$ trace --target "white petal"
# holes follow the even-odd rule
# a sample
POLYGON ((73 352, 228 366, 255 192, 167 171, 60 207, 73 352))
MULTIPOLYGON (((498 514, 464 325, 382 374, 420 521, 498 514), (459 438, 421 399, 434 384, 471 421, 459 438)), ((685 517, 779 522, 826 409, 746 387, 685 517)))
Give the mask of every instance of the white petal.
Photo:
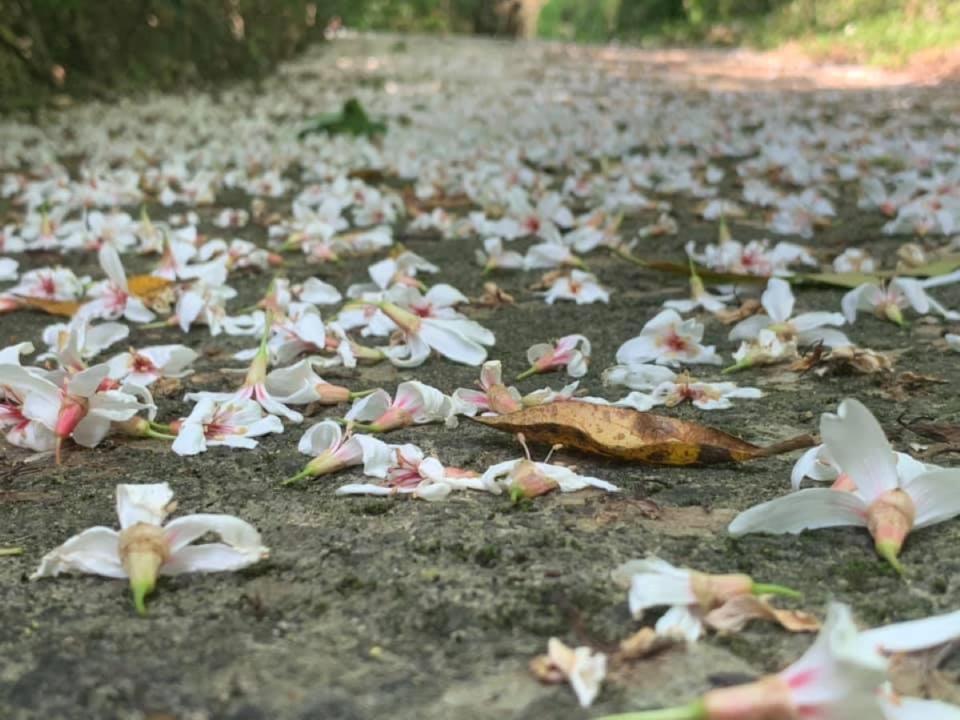
POLYGON ((336 304, 342 300, 342 295, 334 286, 322 281, 315 277, 311 277, 304 282, 299 296, 302 301, 319 305, 336 304))
POLYGON ((172 450, 177 454, 181 456, 191 456, 204 452, 206 449, 205 437, 203 427, 200 423, 184 421, 181 426, 176 438, 172 444, 172 450))
POLYGON ((31 577, 32 579, 56 576, 63 572, 73 571, 99 575, 112 578, 123 578, 127 576, 122 566, 119 556, 119 533, 107 527, 92 527, 69 539, 62 545, 44 556, 39 567, 31 577))
POLYGON ((121 484, 116 487, 116 508, 121 528, 125 529, 135 524, 142 522, 154 525, 161 525, 169 512, 169 506, 174 494, 167 482, 154 484, 121 484))
POLYGON ((173 554, 207 533, 213 533, 219 536, 223 542, 238 549, 253 552, 263 549, 260 533, 251 524, 239 518, 223 514, 196 514, 177 518, 168 523, 164 528, 164 536, 173 554))
POLYGON ((212 543, 185 547, 175 553, 171 557, 160 569, 160 575, 174 575, 191 572, 199 572, 204 573, 239 570, 254 564, 268 555, 268 548, 260 548, 255 550, 234 548, 220 543, 212 543))
POLYGON ((799 491, 753 507, 743 512, 734 519, 728 528, 730 534, 736 536, 752 533, 765 533, 769 534, 798 533, 804 530, 845 525, 866 526, 865 516, 866 506, 862 499, 853 493, 815 488, 799 491))
POLYGON ((878 422, 866 407, 856 399, 849 398, 840 403, 837 414, 824 413, 821 418, 820 429, 823 440, 836 464, 842 472, 849 475, 858 488, 858 492, 869 502, 885 492, 899 487, 893 450, 878 422))
POLYGON ((951 468, 928 472, 915 477, 907 483, 904 488, 914 502, 916 509, 915 530, 948 520, 960 514, 960 469, 951 468))
POLYGON ((761 297, 761 303, 764 309, 774 322, 779 323, 785 322, 792 314, 795 301, 789 282, 778 278, 771 278, 768 282, 767 286, 761 297))
POLYGON ((960 707, 941 701, 907 697, 899 697, 893 700, 881 695, 880 702, 885 720, 960 720, 960 707))
POLYGON ((464 364, 479 366, 487 359, 487 351, 482 345, 469 339, 452 328, 449 323, 424 318, 419 334, 423 341, 432 349, 451 360, 464 364))
POLYGON ((655 630, 658 635, 666 637, 672 637, 684 640, 689 644, 696 643, 703 631, 703 623, 692 607, 685 605, 674 605, 656 623, 655 630))
POLYGON ((950 613, 883 626, 861 632, 860 637, 871 648, 886 654, 915 652, 953 641, 960 636, 960 611, 955 611, 950 613))
POLYGON ((316 457, 329 450, 334 451, 341 445, 343 433, 339 424, 331 420, 324 420, 314 425, 304 432, 298 444, 298 451, 304 454, 316 457))

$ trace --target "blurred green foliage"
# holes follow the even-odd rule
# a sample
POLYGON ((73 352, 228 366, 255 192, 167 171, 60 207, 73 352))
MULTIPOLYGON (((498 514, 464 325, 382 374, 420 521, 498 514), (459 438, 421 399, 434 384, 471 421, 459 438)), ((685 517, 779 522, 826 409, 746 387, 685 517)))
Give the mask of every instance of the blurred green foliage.
POLYGON ((320 37, 327 19, 335 14, 340 3, 321 0, 0 0, 0 105, 28 104, 39 96, 57 92, 85 96, 110 96, 111 92, 142 88, 170 89, 187 85, 213 85, 231 77, 260 77, 277 63, 299 51, 311 38, 320 37))

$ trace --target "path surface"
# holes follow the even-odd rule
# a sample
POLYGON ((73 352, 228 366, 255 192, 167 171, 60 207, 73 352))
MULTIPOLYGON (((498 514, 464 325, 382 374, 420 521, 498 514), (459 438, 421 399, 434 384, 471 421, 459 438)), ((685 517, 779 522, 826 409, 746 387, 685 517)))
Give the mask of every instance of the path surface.
MULTIPOLYGON (((960 602, 957 520, 916 532, 904 548, 905 580, 876 559, 866 532, 853 528, 731 540, 724 529, 735 513, 788 492, 794 456, 706 469, 677 469, 606 463, 561 452, 559 458, 623 488, 616 496, 595 491, 549 495, 515 507, 504 495, 458 492, 441 502, 333 496, 336 486, 363 479, 356 469, 294 489, 279 486, 306 461, 295 449, 303 428, 342 409, 323 409, 249 451, 216 448, 196 457, 178 457, 162 441, 109 438, 94 450, 70 450, 61 467, 5 445, 0 460, 0 546, 23 546, 23 556, 0 558, 0 714, 4 717, 187 720, 578 718, 684 701, 727 676, 754 676, 781 668, 801 654, 811 640, 764 624, 615 668, 593 708, 580 710, 568 686, 541 686, 526 669, 552 636, 606 650, 639 627, 609 574, 620 562, 654 553, 676 564, 717 572, 742 572, 804 590, 803 606, 819 613, 830 599, 849 602, 862 624, 872 625, 953 610, 960 602), (170 481, 182 512, 228 512, 254 522, 271 548, 270 559, 241 572, 163 579, 143 619, 133 614, 124 583, 86 576, 28 582, 42 555, 85 527, 114 524, 114 485, 170 481)), ((40 127, 0 123, 0 166, 6 181, 0 216, 16 228, 26 221, 25 207, 14 202, 26 177, 53 177, 43 191, 79 218, 84 192, 94 205, 121 204, 134 217, 143 203, 156 223, 195 209, 200 235, 267 242, 267 226, 289 219, 294 196, 351 171, 425 212, 443 192, 454 221, 479 208, 524 218, 512 203, 556 192, 578 218, 597 210, 624 217, 618 233, 639 255, 683 261, 683 245, 716 242, 718 223, 697 215, 711 196, 739 202, 746 214, 729 222, 734 239, 804 243, 824 266, 847 247, 866 247, 882 267, 894 267, 899 246, 912 240, 932 256, 950 240, 935 209, 897 236, 881 232, 890 219, 876 208, 858 209, 862 178, 918 183, 909 197, 940 193, 946 212, 955 212, 960 178, 957 97, 867 69, 792 67, 747 53, 673 53, 452 39, 347 38, 316 49, 259 88, 77 107, 47 118, 40 127), (381 146, 347 139, 296 141, 303 118, 336 108, 353 95, 391 127, 381 146), (810 189, 836 209, 809 237, 771 232, 775 210, 742 199, 746 179, 772 189, 777 203, 810 189), (222 208, 252 208, 256 220, 234 231, 213 223, 222 208), (665 213, 677 231, 640 236, 665 213), (159 203, 165 187, 186 202, 159 203), (911 230, 933 222, 924 238, 911 230)), ((903 330, 867 313, 844 331, 860 346, 900 353, 894 370, 874 375, 790 373, 781 366, 748 370, 735 378, 766 393, 727 410, 701 411, 688 405, 663 412, 708 423, 762 443, 817 430, 818 417, 849 395, 862 399, 875 413, 900 451, 930 443, 899 426, 899 418, 960 419, 957 360, 940 338, 951 325, 909 314, 903 330)), ((491 280, 515 298, 516 304, 463 310, 497 336, 490 357, 502 360, 508 379, 525 368, 528 345, 577 332, 589 336, 594 356, 580 389, 614 400, 628 391, 602 385, 601 373, 665 300, 686 297, 685 279, 640 270, 600 248, 583 258, 611 295, 609 304, 546 303, 533 286, 543 271, 481 273, 473 258, 482 232, 415 230, 399 217, 392 224, 395 241, 440 267, 419 280, 449 283, 474 299, 491 280)), ((230 390, 238 383, 231 354, 256 343, 247 337, 132 327, 129 345, 184 343, 200 352, 195 373, 156 399, 164 421, 188 414, 184 390, 230 390)), ((449 465, 482 470, 521 452, 511 438, 465 423, 402 429, 390 442, 414 442, 449 465)), ((359 389, 418 379, 447 392, 474 385, 479 370, 435 357, 419 368, 397 368, 388 363, 324 372, 325 378, 359 389)), ((367 267, 379 254, 311 265, 292 252, 280 271, 296 283, 315 275, 340 289, 367 280, 367 267)), ((102 278, 93 252, 15 254, 21 271, 62 262, 80 273, 102 278)), ((21 311, 0 319, 0 346, 39 338, 50 317, 21 311)), ((228 280, 240 295, 228 305, 232 314, 262 298, 273 273, 235 272, 228 280)), ((798 311, 839 310, 843 290, 798 290, 798 311)), ((705 314, 706 338, 728 361, 736 346, 719 320, 705 314)), ((913 678, 947 700, 960 695, 951 681, 913 678)), ((158 258, 124 255, 128 272, 148 272, 158 258)), ((951 285, 934 293, 949 308, 960 307, 960 289, 951 285)), ((567 380, 552 374, 519 383, 523 392, 567 380)), ((788 218, 800 231, 809 212, 809 195, 788 218)), ((720 379, 716 367, 692 368, 702 379, 720 379)), ((508 247, 525 252, 535 241, 522 237, 508 247)))

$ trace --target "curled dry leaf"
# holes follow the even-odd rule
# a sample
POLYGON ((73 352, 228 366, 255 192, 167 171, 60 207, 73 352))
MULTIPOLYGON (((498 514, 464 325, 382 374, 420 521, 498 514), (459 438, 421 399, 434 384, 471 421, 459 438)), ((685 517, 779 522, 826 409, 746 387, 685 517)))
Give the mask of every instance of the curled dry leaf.
POLYGON ((486 282, 483 286, 483 294, 480 296, 471 300, 472 304, 483 307, 494 308, 515 303, 515 298, 501 288, 494 282, 486 282))
POLYGON ((658 634, 653 628, 645 627, 620 642, 618 651, 615 657, 617 661, 628 661, 637 660, 651 656, 667 648, 678 644, 678 639, 672 636, 658 634))
POLYGON ((823 376, 829 373, 845 373, 872 374, 892 371, 893 366, 901 351, 884 353, 867 348, 849 346, 837 347, 825 353, 823 346, 817 345, 811 351, 788 367, 789 371, 806 372, 812 370, 817 376, 823 376))
POLYGON ((566 448, 621 460, 663 465, 702 465, 734 461, 739 462, 770 456, 815 445, 814 438, 809 435, 800 436, 766 447, 759 447, 722 431, 695 423, 627 408, 619 408, 574 401, 567 401, 532 407, 501 416, 475 417, 471 420, 511 434, 522 433, 531 443, 560 444, 566 448))
POLYGON ((724 325, 730 325, 741 321, 756 314, 761 311, 762 306, 759 300, 755 298, 746 298, 738 308, 717 311, 714 314, 724 325))
POLYGON ((776 623, 790 632, 817 632, 822 624, 815 616, 802 611, 776 609, 765 598, 746 594, 733 597, 721 606, 709 612, 704 618, 705 623, 713 629, 720 632, 739 632, 750 620, 759 619, 776 623))
POLYGON ((954 445, 960 445, 960 425, 949 423, 925 422, 918 420, 910 422, 904 422, 901 417, 899 421, 902 426, 916 434, 937 441, 954 445))

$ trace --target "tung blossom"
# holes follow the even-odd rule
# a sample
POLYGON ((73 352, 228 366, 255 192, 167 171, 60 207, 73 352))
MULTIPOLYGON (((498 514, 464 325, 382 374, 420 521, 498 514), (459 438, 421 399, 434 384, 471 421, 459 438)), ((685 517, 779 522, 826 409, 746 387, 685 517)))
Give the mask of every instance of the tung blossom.
POLYGON ((299 452, 313 457, 299 473, 283 481, 285 485, 298 483, 306 479, 332 473, 356 465, 363 465, 364 475, 382 478, 386 477, 392 456, 391 447, 377 438, 367 435, 355 435, 349 432, 345 433, 335 421, 324 420, 308 429, 301 438, 298 445, 299 452))
POLYGON ((816 312, 803 313, 792 318, 795 298, 788 282, 780 278, 771 278, 761 297, 761 304, 765 312, 745 319, 733 327, 729 335, 729 340, 755 340, 762 329, 768 329, 776 333, 780 340, 788 342, 794 340, 799 344, 808 345, 820 343, 830 348, 851 345, 849 339, 840 331, 825 327, 842 325, 846 322, 842 313, 816 312))
POLYGON ((960 514, 960 469, 937 469, 905 477, 898 474, 895 455, 880 425, 868 409, 855 399, 846 399, 841 403, 837 415, 826 413, 822 416, 820 430, 825 445, 839 471, 848 477, 855 489, 849 491, 815 488, 802 490, 753 507, 737 516, 727 530, 736 536, 757 532, 774 534, 797 533, 807 529, 850 525, 867 528, 874 540, 877 553, 900 571, 899 553, 909 533, 913 530, 942 522, 960 514))
POLYGON ((654 362, 658 364, 675 366, 681 363, 698 364, 720 364, 722 361, 715 351, 714 346, 705 346, 701 344, 705 326, 693 319, 683 320, 676 311, 667 309, 662 311, 645 324, 639 335, 621 345, 616 354, 617 362, 624 364, 635 364, 654 362))
POLYGON ((947 309, 927 294, 926 287, 931 286, 931 280, 923 281, 912 278, 896 277, 883 287, 872 284, 863 284, 845 294, 841 302, 843 312, 848 322, 853 323, 859 311, 869 310, 879 317, 884 318, 900 325, 904 325, 903 309, 909 306, 918 313, 923 315, 933 311, 938 313, 948 320, 960 320, 960 313, 947 309))
POLYGON ((147 388, 161 378, 178 378, 187 376, 192 372, 188 367, 198 356, 197 352, 183 345, 175 344, 145 347, 139 350, 131 349, 127 352, 119 354, 107 361, 110 371, 109 377, 115 380, 125 380, 147 388))
POLYGON ((477 263, 483 267, 483 272, 487 273, 497 269, 523 269, 525 264, 525 257, 516 251, 505 251, 503 247, 503 239, 499 237, 488 237, 483 242, 484 250, 475 250, 475 256, 477 263))
POLYGON ((379 389, 364 397, 356 400, 345 417, 349 427, 361 428, 373 432, 385 432, 406 426, 442 422, 452 424, 456 422, 452 400, 437 389, 417 381, 408 381, 398 385, 394 399, 384 390, 379 389))
POLYGON ((129 578, 135 606, 140 615, 145 613, 145 597, 154 590, 158 575, 175 575, 192 572, 214 572, 240 570, 267 557, 270 551, 262 544, 260 535, 252 525, 236 517, 218 514, 187 515, 165 523, 167 516, 176 506, 170 486, 166 483, 140 485, 118 485, 116 508, 121 530, 100 526, 85 530, 46 555, 31 579, 56 576, 64 572, 80 572, 112 578, 129 578), (196 545, 191 543, 209 533, 217 534, 223 542, 196 545))
POLYGON ((427 358, 432 350, 456 362, 471 365, 479 365, 488 357, 485 347, 496 344, 493 333, 470 319, 458 318, 421 317, 392 302, 372 303, 397 325, 403 335, 404 345, 383 349, 392 364, 402 367, 413 367, 422 364, 427 358))
POLYGON ((587 371, 591 353, 591 346, 589 340, 583 335, 576 334, 563 337, 551 344, 545 343, 539 343, 530 347, 527 352, 527 358, 532 366, 518 376, 516 380, 521 380, 536 374, 550 372, 561 368, 565 368, 569 376, 575 378, 583 377, 587 371))
POLYGON ((523 406, 520 394, 516 388, 506 386, 502 380, 502 370, 501 361, 487 361, 482 367, 478 384, 481 389, 458 388, 451 397, 457 413, 471 415, 482 413, 505 414, 521 410, 523 406))
POLYGON ((709 623, 709 614, 736 598, 745 595, 780 595, 793 598, 799 597, 799 593, 781 586, 757 583, 750 576, 742 574, 719 575, 678 568, 656 557, 649 557, 643 560, 628 561, 613 572, 614 581, 629 588, 629 608, 634 618, 640 618, 651 607, 669 606, 669 610, 657 621, 655 629, 660 636, 676 635, 691 643, 696 642, 702 633, 705 618, 709 623))
POLYGON ((595 275, 581 270, 574 269, 568 274, 558 276, 552 283, 544 295, 545 302, 552 305, 558 300, 570 300, 579 305, 601 302, 608 303, 611 291, 599 284, 595 275))
POLYGON ((81 307, 78 313, 87 318, 99 318, 114 320, 122 317, 132 322, 148 323, 156 317, 137 296, 130 294, 126 274, 116 248, 109 244, 102 244, 98 253, 101 267, 108 279, 96 284, 88 290, 88 295, 93 299, 81 307))
POLYGON ((175 424, 177 433, 172 449, 177 455, 190 456, 205 452, 208 447, 221 446, 251 449, 259 444, 253 438, 270 433, 283 433, 283 425, 280 419, 274 415, 264 414, 259 403, 250 399, 236 399, 219 402, 208 396, 198 401, 188 417, 175 424))

